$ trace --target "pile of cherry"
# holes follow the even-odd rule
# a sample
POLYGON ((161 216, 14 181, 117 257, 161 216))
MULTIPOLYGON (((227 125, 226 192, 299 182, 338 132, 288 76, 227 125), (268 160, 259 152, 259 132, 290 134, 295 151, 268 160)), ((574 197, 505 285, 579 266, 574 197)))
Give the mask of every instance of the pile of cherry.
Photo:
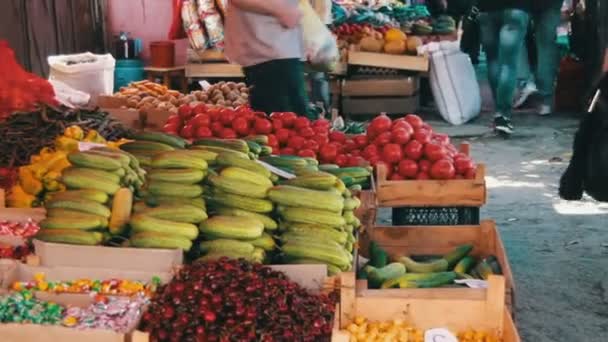
POLYGON ((255 112, 245 105, 233 109, 229 108, 209 107, 203 104, 192 105, 186 104, 179 108, 178 113, 169 118, 164 128, 165 132, 178 135, 188 139, 213 137, 222 138, 240 138, 252 135, 266 135, 274 154, 313 157, 324 163, 338 164, 340 167, 385 164, 387 171, 387 177, 391 180, 416 179, 425 180, 471 179, 475 177, 475 165, 467 155, 460 153, 451 143, 447 135, 434 132, 431 126, 423 121, 419 116, 412 114, 393 120, 385 115, 379 115, 372 120, 364 134, 352 136, 331 129, 331 124, 327 119, 310 120, 292 113, 273 113, 269 116, 261 112, 255 112))
POLYGON ((218 261, 186 265, 171 282, 158 290, 142 319, 141 329, 150 333, 151 341, 283 341, 330 341, 336 300, 326 295, 311 293, 290 280, 283 274, 260 264, 252 264, 244 260, 231 260, 223 258, 218 261))

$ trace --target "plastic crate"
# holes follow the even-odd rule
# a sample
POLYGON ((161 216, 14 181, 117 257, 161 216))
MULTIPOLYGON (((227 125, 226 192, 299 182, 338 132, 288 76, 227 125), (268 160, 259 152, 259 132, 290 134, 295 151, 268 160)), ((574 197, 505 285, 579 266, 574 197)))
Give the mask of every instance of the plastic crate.
POLYGON ((392 224, 395 226, 443 226, 447 225, 451 226, 462 225, 478 225, 480 222, 480 207, 399 207, 392 209, 392 224))

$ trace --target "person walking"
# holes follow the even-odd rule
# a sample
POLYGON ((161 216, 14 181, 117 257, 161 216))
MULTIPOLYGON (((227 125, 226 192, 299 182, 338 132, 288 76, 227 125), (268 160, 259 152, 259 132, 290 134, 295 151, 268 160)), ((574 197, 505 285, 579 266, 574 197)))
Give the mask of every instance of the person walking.
POLYGON ((225 54, 229 61, 242 65, 247 84, 251 87, 250 104, 253 109, 267 113, 276 112, 294 112, 302 116, 310 116, 308 96, 306 90, 303 65, 304 51, 302 32, 300 21, 302 15, 298 6, 300 0, 230 0, 225 21, 225 54))
POLYGON ((480 0, 477 7, 480 9, 479 20, 481 31, 481 42, 486 54, 488 69, 488 76, 495 106, 494 129, 498 133, 508 136, 514 132, 511 116, 513 98, 517 84, 518 59, 522 50, 528 26, 531 0, 480 0))
POLYGON ((525 84, 514 101, 514 107, 518 108, 524 105, 531 96, 536 94, 540 95, 541 103, 539 110, 539 115, 547 115, 553 112, 555 86, 559 63, 559 50, 557 42, 557 29, 561 22, 562 12, 563 0, 533 0, 531 7, 531 17, 533 29, 531 31, 535 44, 527 47, 527 58, 524 59, 524 63, 528 62, 530 73, 525 84), (530 50, 535 48, 535 52, 530 50))
MULTIPOLYGON (((312 71, 308 73, 311 89, 311 99, 314 104, 322 103, 324 112, 329 112, 330 106, 330 92, 329 83, 326 72, 312 71)), ((316 13, 317 13, 324 24, 329 25, 332 23, 332 0, 311 0, 311 4, 316 13)))

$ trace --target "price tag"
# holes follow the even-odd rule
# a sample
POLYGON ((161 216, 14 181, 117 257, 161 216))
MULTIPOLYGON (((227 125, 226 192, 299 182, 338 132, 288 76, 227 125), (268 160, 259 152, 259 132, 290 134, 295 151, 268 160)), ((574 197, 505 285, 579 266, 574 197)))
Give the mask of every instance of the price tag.
POLYGON ((426 331, 425 334, 425 342, 458 342, 458 341, 457 337, 452 334, 449 330, 442 328, 437 328, 435 329, 431 329, 426 331))
POLYGON ((202 90, 207 91, 211 86, 211 85, 208 81, 204 80, 200 81, 199 82, 200 87, 201 85, 202 90))
POLYGON ((470 288, 480 289, 484 289, 488 288, 488 284, 487 281, 478 279, 458 279, 454 281, 457 284, 463 284, 469 287, 470 288))
POLYGON ((97 143, 85 142, 78 142, 78 147, 79 151, 87 151, 97 147, 104 147, 107 145, 97 143))
POLYGON ((259 160, 255 160, 271 172, 283 178, 287 179, 291 179, 296 178, 296 175, 290 173, 282 170, 269 164, 259 160))

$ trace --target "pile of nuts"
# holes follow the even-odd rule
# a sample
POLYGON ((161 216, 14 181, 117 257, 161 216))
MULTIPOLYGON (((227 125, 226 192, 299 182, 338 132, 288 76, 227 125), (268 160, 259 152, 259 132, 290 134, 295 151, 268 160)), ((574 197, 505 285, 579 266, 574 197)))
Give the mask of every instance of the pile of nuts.
POLYGON ((207 90, 196 91, 192 92, 196 99, 197 100, 204 103, 227 107, 236 107, 250 103, 249 102, 249 89, 245 83, 226 82, 222 81, 212 85, 207 90))

